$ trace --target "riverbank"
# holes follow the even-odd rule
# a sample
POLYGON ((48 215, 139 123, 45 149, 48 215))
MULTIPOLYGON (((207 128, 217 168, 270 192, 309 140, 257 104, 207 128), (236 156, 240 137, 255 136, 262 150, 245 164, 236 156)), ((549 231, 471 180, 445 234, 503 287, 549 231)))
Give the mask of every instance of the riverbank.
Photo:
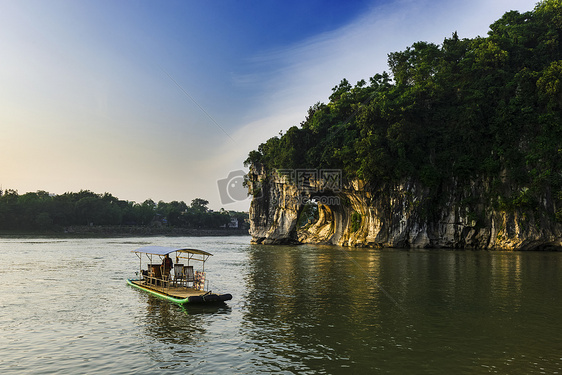
POLYGON ((68 237, 124 237, 147 236, 193 236, 197 237, 202 236, 245 236, 249 235, 248 229, 203 229, 148 226, 71 226, 59 231, 0 231, 0 236, 36 235, 40 235, 68 237))

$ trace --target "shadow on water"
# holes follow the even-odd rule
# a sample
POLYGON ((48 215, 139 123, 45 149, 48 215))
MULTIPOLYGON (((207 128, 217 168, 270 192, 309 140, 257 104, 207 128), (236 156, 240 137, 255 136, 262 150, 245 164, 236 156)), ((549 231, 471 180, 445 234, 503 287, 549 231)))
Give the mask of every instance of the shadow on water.
POLYGON ((151 295, 146 295, 146 314, 144 318, 145 326, 149 337, 163 340, 167 342, 178 340, 182 342, 193 339, 192 334, 200 334, 206 331, 205 327, 212 316, 216 314, 231 314, 231 308, 225 304, 202 305, 181 306, 151 295))
POLYGON ((230 314, 232 310, 230 306, 225 303, 216 303, 214 304, 202 304, 184 305, 180 307, 186 314, 192 316, 202 314, 230 314))

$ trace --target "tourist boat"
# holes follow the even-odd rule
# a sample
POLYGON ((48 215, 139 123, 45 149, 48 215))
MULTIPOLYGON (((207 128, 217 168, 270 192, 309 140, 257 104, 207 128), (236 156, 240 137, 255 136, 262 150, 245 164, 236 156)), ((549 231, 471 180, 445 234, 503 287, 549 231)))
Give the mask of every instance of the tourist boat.
POLYGON ((196 303, 212 303, 228 301, 232 299, 232 294, 217 294, 210 291, 206 285, 206 274, 204 268, 205 263, 212 254, 202 250, 183 248, 177 248, 157 246, 148 246, 133 250, 139 259, 139 279, 127 279, 128 284, 162 298, 181 305, 196 303), (167 270, 161 261, 167 256, 173 259, 173 267, 167 270), (143 270, 143 256, 147 261, 146 266, 143 270), (198 266, 194 270, 194 263, 198 266))

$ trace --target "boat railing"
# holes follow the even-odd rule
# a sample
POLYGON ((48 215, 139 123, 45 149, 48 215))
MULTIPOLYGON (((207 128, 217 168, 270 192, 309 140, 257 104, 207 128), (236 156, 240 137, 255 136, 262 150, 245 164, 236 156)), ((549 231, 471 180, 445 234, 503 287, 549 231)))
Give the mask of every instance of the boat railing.
POLYGON ((165 272, 162 265, 158 264, 148 264, 147 266, 148 270, 142 272, 143 277, 146 284, 157 286, 167 287, 171 285, 175 287, 179 287, 183 286, 188 288, 191 287, 197 290, 204 290, 205 278, 206 273, 201 271, 194 271, 194 267, 190 265, 186 266, 182 264, 175 264, 173 269, 168 272, 165 272))
POLYGON ((143 272, 144 278, 146 283, 157 286, 167 286, 170 280, 169 273, 163 272, 162 266, 159 264, 148 264, 148 269, 145 275, 143 272))

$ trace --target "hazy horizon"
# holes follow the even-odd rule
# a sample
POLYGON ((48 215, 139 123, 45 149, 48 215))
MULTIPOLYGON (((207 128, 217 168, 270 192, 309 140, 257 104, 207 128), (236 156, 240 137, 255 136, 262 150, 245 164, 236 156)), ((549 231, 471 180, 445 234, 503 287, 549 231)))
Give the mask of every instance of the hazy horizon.
POLYGON ((352 84, 388 70, 387 53, 403 50, 418 40, 439 44, 456 31, 461 39, 485 36, 491 24, 509 10, 531 11, 537 2, 528 0, 426 1, 401 0, 325 1, 246 1, 243 7, 239 2, 157 1, 120 2, 106 1, 10 1, 0 0, 0 49, 5 53, 0 62, 0 120, 2 137, 0 183, 3 189, 16 189, 20 194, 42 190, 55 194, 88 190, 98 193, 108 192, 123 200, 142 202, 147 199, 190 203, 195 198, 208 199, 210 208, 247 211, 250 199, 225 201, 217 182, 245 169, 242 162, 259 144, 304 120, 308 108, 318 101, 327 103, 333 87, 345 77, 352 84))

